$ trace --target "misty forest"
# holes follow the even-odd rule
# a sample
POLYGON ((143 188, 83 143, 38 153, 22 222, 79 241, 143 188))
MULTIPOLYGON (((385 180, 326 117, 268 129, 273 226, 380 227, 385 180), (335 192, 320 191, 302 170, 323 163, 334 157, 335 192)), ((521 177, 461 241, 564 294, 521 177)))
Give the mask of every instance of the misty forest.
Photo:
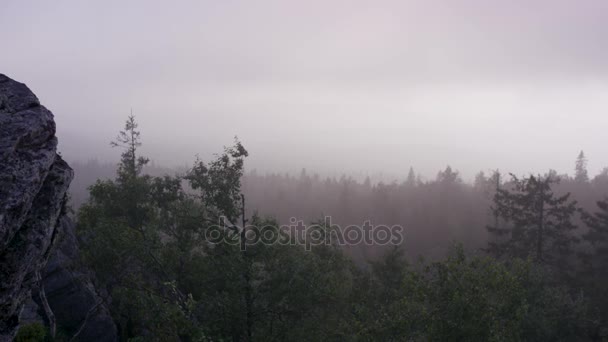
MULTIPOLYGON (((448 166, 434 179, 423 181, 412 168, 402 181, 389 183, 353 180, 347 176, 324 179, 303 169, 299 175, 245 173, 247 150, 238 140, 208 161, 194 160, 191 169, 172 171, 152 166, 139 151, 144 140, 132 115, 112 145, 121 156, 118 166, 96 162, 72 163, 75 173, 68 208, 77 223, 76 232, 84 265, 95 273, 95 284, 116 325, 120 341, 185 341, 348 340, 515 341, 600 340, 606 337, 608 313, 608 273, 608 170, 592 177, 588 174, 584 152, 573 158, 573 176, 549 170, 546 174, 518 176, 497 171, 477 174, 472 185, 462 181, 457 171, 448 166), (249 225, 281 228, 294 214, 329 231, 324 216, 330 215, 332 224, 344 226, 367 221, 404 227, 404 242, 386 245, 318 243, 311 246, 253 243, 245 250, 228 239, 239 239, 249 225), (219 231, 226 238, 218 243, 209 243, 204 234, 222 218, 231 223, 219 231)), ((59 325, 53 328, 56 340, 68 339, 76 333, 59 325)))
POLYGON ((0 342, 89 342, 436 341, 497 342, 608 341, 608 62, 608 0, 538 0, 521 2, 489 0, 306 0, 182 0, 78 1, 0 0, 0 195, 0 342))

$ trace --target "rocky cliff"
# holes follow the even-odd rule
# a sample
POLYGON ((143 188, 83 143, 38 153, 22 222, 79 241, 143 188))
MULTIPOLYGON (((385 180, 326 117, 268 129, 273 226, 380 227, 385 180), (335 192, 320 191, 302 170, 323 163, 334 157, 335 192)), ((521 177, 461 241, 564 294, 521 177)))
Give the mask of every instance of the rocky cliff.
POLYGON ((40 271, 45 265, 56 236, 56 228, 63 213, 68 187, 73 177, 73 171, 56 152, 57 142, 55 135, 55 125, 52 113, 39 104, 38 98, 24 85, 0 74, 0 340, 10 340, 19 324, 19 315, 25 301, 30 298, 31 290, 36 287, 40 271))
MULTIPOLYGON (((11 341, 19 326, 19 317, 26 301, 30 300, 32 292, 38 293, 41 283, 47 280, 49 289, 59 290, 62 280, 76 284, 76 277, 80 287, 85 288, 91 284, 84 282, 64 265, 71 258, 76 258, 77 245, 73 232, 73 224, 66 230, 67 217, 65 209, 68 187, 73 177, 73 171, 57 153, 57 143, 53 114, 42 105, 37 98, 25 85, 0 74, 0 342, 11 341), (67 246, 54 252, 54 246, 62 230, 68 235, 67 246), (46 267, 49 257, 54 261, 46 267)), ((95 291, 86 289, 88 302, 96 305, 95 291)), ((54 297, 55 306, 65 301, 67 297, 54 297)), ((116 329, 110 319, 107 330, 116 329)), ((84 314, 75 320, 85 319, 84 314)))
MULTIPOLYGON (((71 219, 63 217, 58 227, 59 233, 58 242, 41 274, 42 286, 48 304, 54 316, 59 334, 67 340, 74 341, 88 341, 111 342, 117 340, 117 328, 111 317, 108 307, 110 299, 106 292, 94 286, 94 274, 81 264, 79 247, 75 232, 75 226, 71 219)), ((36 314, 43 323, 48 324, 40 293, 37 289, 33 294, 33 300, 27 304, 26 309, 36 314)), ((23 313, 21 319, 25 319, 23 313)))

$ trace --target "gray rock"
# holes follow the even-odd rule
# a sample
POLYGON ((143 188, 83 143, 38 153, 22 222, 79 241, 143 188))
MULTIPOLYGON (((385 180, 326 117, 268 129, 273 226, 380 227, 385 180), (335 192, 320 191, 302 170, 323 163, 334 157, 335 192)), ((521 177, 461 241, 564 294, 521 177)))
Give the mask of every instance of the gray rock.
MULTIPOLYGON (((110 315, 107 305, 110 301, 108 295, 103 291, 96 289, 94 285, 94 275, 79 263, 80 253, 73 223, 68 217, 62 219, 62 223, 59 228, 60 236, 59 242, 52 254, 47 265, 42 274, 42 282, 49 305, 53 312, 56 320, 58 329, 71 339, 78 331, 78 335, 75 341, 117 341, 117 328, 110 315)), ((37 294, 33 297, 39 299, 37 294)))
POLYGON ((41 310, 38 304, 31 298, 27 300, 20 315, 19 321, 21 326, 30 324, 39 323, 44 325, 45 323, 43 316, 44 313, 41 310))
POLYGON ((37 98, 26 86, 0 74, 0 341, 7 341, 12 339, 19 325, 19 315, 25 303, 31 296, 31 291, 37 286, 36 275, 45 265, 57 236, 57 227, 63 216, 67 189, 73 177, 73 171, 56 152, 57 142, 55 135, 55 125, 52 113, 40 104, 37 98))

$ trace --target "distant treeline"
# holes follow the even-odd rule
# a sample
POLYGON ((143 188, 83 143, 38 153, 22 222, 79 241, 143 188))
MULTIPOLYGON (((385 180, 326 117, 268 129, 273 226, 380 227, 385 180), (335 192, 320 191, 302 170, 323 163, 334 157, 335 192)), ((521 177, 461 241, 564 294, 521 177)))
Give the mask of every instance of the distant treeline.
MULTIPOLYGON (((242 181, 242 190, 247 200, 249 213, 257 212, 261 215, 274 217, 279 223, 287 224, 292 217, 309 223, 331 215, 332 223, 340 225, 360 225, 370 219, 372 224, 400 225, 405 228, 405 253, 411 258, 422 256, 432 260, 443 258, 455 242, 461 242, 469 252, 485 247, 488 240, 487 226, 495 223, 491 208, 497 187, 508 187, 511 177, 507 172, 494 171, 488 174, 481 172, 477 174, 473 183, 464 182, 457 171, 449 166, 439 172, 434 180, 423 180, 412 168, 402 181, 374 183, 370 178, 360 181, 346 175, 339 177, 323 177, 303 169, 299 175, 291 175, 287 173, 260 173, 254 170, 244 174, 242 181)), ((591 178, 587 176, 585 156, 581 153, 573 165, 574 175, 558 174, 552 170, 541 176, 551 176, 560 182, 552 186, 557 195, 569 193, 582 209, 592 212, 596 209, 596 202, 608 197, 608 168, 591 178)), ((87 188, 99 179, 112 179, 116 173, 116 165, 92 160, 87 162, 72 162, 76 176, 71 188, 72 206, 76 209, 88 199, 87 188)), ((358 261, 375 259, 384 252, 376 247, 356 246, 347 252, 358 261)), ((150 163, 144 169, 144 173, 154 176, 185 174, 188 170, 167 168, 150 163)), ((584 234, 586 230, 583 224, 575 234, 584 234)))

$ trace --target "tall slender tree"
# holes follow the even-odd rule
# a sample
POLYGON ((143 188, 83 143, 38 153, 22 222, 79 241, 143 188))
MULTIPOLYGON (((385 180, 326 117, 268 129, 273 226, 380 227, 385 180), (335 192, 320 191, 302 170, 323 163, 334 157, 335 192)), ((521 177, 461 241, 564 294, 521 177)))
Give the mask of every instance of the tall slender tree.
POLYGON ((163 259, 162 247, 167 238, 165 229, 177 230, 181 223, 169 220, 168 207, 177 207, 185 195, 180 188, 180 180, 169 177, 156 178, 143 174, 142 170, 149 160, 138 154, 141 141, 135 117, 130 115, 112 146, 123 148, 116 179, 100 181, 90 187, 90 200, 79 210, 77 231, 81 240, 85 262, 95 271, 98 280, 113 298, 111 309, 119 328, 119 335, 124 339, 144 333, 157 334, 162 339, 170 339, 173 333, 166 334, 150 328, 163 322, 173 328, 188 321, 185 314, 188 298, 174 284, 173 268, 163 259))
POLYGON ((132 111, 126 121, 124 130, 120 131, 115 140, 110 143, 112 147, 118 147, 124 150, 121 156, 121 161, 119 165, 119 176, 123 177, 134 178, 140 175, 143 168, 149 161, 150 159, 137 155, 137 151, 141 145, 140 131, 137 130, 138 126, 132 111))
POLYGON ((580 151, 580 152, 576 160, 575 167, 575 181, 583 183, 585 183, 589 181, 589 179, 587 167, 587 159, 583 151, 580 151))
POLYGON ((414 167, 410 167, 405 183, 408 187, 413 187, 416 185, 417 181, 415 172, 413 168, 414 167))

